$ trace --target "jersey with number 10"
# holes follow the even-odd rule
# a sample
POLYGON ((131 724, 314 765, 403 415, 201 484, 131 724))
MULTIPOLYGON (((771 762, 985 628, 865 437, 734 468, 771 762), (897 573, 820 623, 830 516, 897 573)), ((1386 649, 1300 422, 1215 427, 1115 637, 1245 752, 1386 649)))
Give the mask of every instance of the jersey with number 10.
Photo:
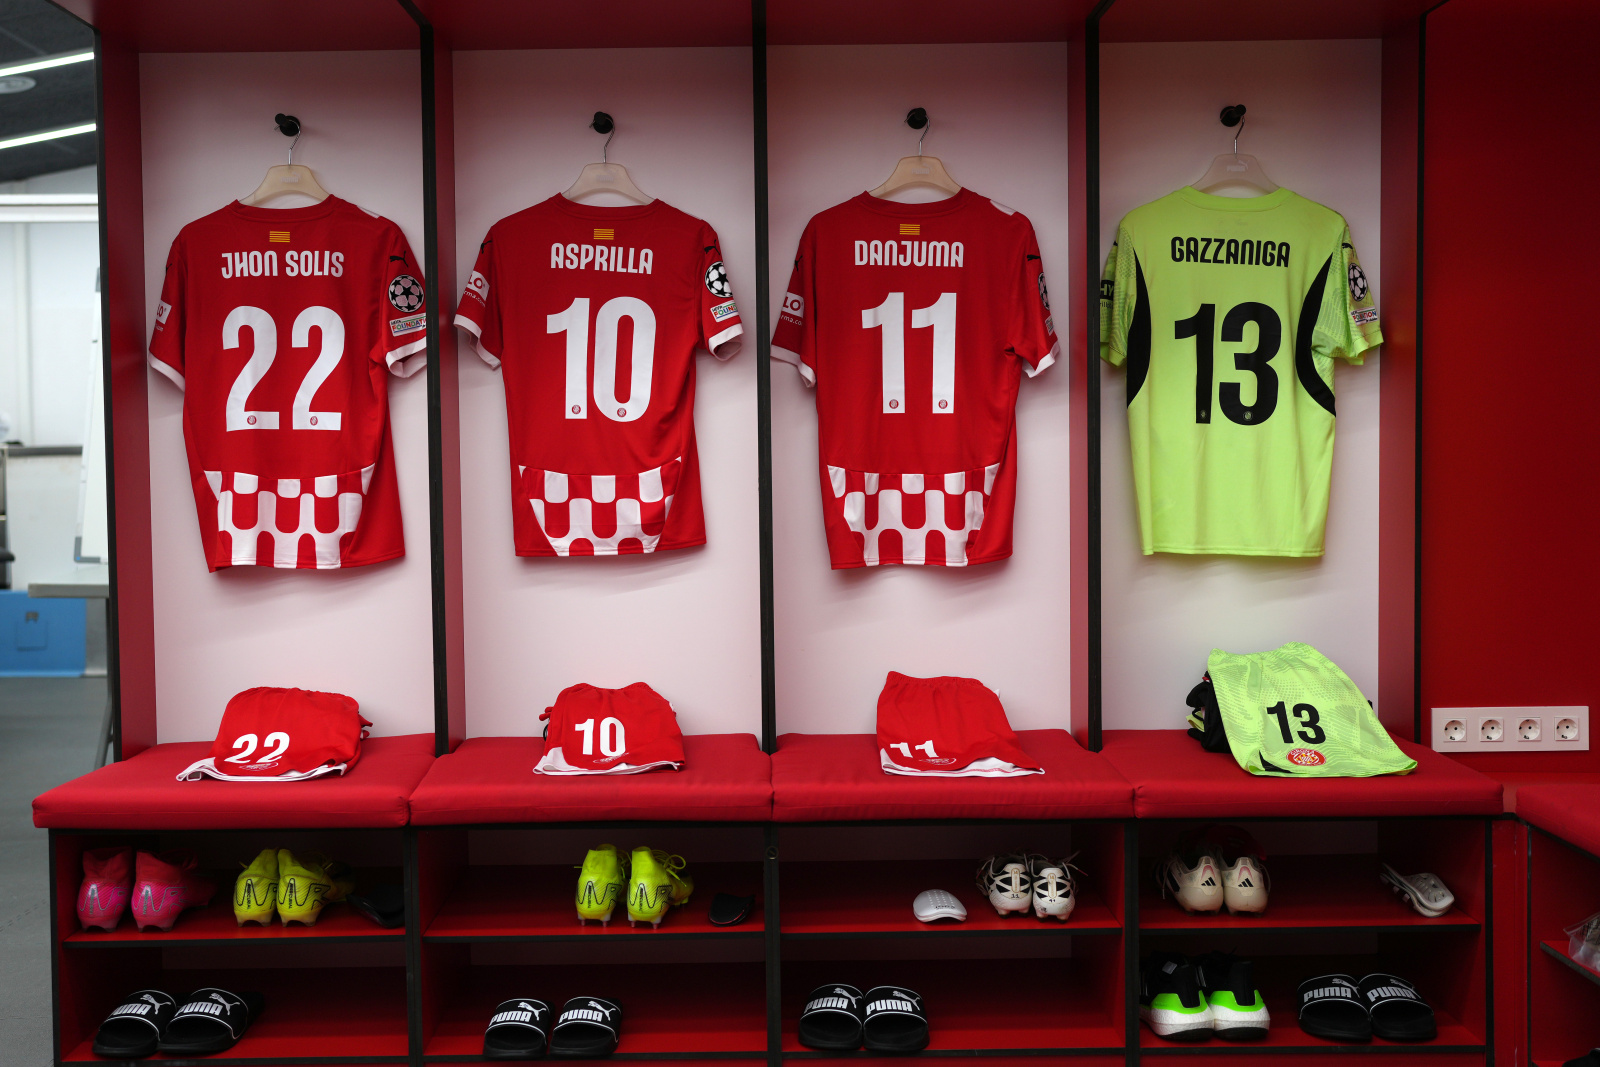
POLYGON ((820 472, 825 527, 832 565, 836 569, 899 563, 957 566, 990 562, 1010 555, 1018 457, 1014 408, 1021 378, 1039 373, 1058 357, 1037 240, 1028 218, 966 189, 935 203, 901 204, 862 194, 815 216, 804 230, 773 342, 775 358, 794 363, 805 382, 816 387, 820 472))
POLYGON ((1361 363, 1365 350, 1383 342, 1372 294, 1341 215, 1283 188, 1256 198, 1224 198, 1186 187, 1133 211, 1123 220, 1107 261, 1101 290, 1101 355, 1126 369, 1128 419, 1143 552, 1311 557, 1323 554, 1335 425, 1333 359, 1361 363))
POLYGON ((484 240, 457 311, 456 324, 469 332, 478 355, 503 373, 508 413, 515 549, 518 556, 612 556, 681 548, 706 542, 694 426, 695 352, 702 347, 723 360, 737 353, 742 328, 715 233, 708 224, 658 200, 640 207, 596 207, 577 204, 559 195, 495 223, 484 240))
POLYGON ((234 203, 184 226, 172 244, 149 351, 151 366, 184 390, 183 426, 205 554, 210 570, 237 565, 330 569, 374 563, 404 555, 397 477, 388 419, 387 377, 413 374, 426 363, 423 283, 405 238, 396 224, 334 196, 307 208, 265 209, 234 203))

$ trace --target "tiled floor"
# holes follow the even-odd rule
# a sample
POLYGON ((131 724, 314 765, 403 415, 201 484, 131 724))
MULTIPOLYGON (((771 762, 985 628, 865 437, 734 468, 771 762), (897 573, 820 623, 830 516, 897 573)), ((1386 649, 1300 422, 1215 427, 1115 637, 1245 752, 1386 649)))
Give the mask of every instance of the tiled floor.
POLYGON ((47 934, 47 837, 32 826, 30 801, 38 793, 90 770, 105 700, 105 678, 0 678, 0 962, 0 1048, 5 1049, 4 1062, 22 1067, 44 1067, 51 1062, 50 965, 47 934))

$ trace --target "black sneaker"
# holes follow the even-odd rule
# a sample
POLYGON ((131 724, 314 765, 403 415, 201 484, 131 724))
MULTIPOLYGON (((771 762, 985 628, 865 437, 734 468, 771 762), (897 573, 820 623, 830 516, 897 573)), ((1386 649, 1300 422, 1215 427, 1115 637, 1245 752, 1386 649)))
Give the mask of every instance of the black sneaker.
POLYGON ((1199 984, 1197 971, 1182 954, 1158 952, 1150 954, 1141 964, 1140 1017, 1157 1036, 1176 1041, 1198 1041, 1208 1039, 1213 1029, 1213 1015, 1199 984))
POLYGON ((1213 1029, 1219 1038, 1232 1041, 1260 1040, 1268 1036, 1270 1017, 1260 992, 1254 987, 1252 963, 1231 953, 1211 952, 1192 961, 1213 1018, 1213 1029))

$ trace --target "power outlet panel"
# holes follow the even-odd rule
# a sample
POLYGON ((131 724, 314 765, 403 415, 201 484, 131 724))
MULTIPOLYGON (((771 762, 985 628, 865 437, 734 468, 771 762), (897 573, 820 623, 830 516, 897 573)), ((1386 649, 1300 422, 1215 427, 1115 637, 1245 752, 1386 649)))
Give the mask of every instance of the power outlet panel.
POLYGON ((1442 752, 1541 752, 1588 751, 1590 747, 1589 707, 1585 706, 1537 706, 1489 708, 1432 708, 1432 749, 1442 752))

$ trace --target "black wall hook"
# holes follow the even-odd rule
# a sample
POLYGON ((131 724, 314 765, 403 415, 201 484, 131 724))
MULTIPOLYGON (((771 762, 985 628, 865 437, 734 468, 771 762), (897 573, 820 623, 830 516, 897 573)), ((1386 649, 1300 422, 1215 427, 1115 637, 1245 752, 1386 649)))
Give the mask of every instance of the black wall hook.
POLYGON ((1220 121, 1226 127, 1234 127, 1241 122, 1247 110, 1244 104, 1225 106, 1220 113, 1220 121))
POLYGON ((274 122, 281 133, 288 137, 297 137, 301 131, 300 120, 294 116, 280 113, 274 116, 274 122))
POLYGON ((592 129, 601 134, 610 134, 614 128, 614 122, 612 116, 602 111, 596 111, 590 125, 592 129))
POLYGON ((907 114, 905 121, 908 126, 915 130, 920 130, 927 126, 929 120, 926 109, 919 107, 910 110, 907 114))

